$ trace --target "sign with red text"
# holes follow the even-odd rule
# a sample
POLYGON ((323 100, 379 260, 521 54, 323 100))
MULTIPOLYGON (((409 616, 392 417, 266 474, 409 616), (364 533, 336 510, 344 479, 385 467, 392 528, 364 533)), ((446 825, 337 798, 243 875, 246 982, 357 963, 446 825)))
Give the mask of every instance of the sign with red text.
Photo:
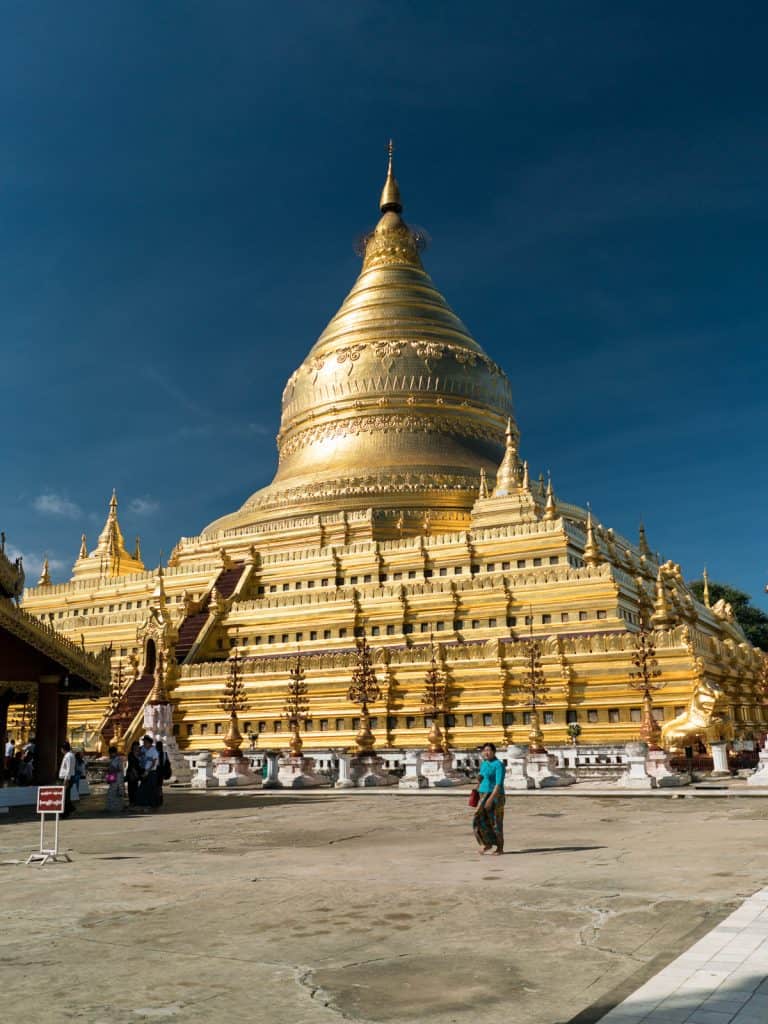
POLYGON ((37 814, 46 813, 60 814, 64 813, 65 801, 65 787, 61 786, 41 786, 38 788, 37 801, 37 814))

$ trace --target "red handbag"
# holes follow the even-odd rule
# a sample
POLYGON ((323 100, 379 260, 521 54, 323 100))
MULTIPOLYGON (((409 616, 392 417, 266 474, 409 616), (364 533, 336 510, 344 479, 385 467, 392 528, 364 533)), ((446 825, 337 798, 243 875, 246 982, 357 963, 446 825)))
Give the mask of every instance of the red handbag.
POLYGON ((470 793, 468 801, 468 805, 471 807, 477 807, 479 803, 479 792, 477 788, 473 788, 470 793))

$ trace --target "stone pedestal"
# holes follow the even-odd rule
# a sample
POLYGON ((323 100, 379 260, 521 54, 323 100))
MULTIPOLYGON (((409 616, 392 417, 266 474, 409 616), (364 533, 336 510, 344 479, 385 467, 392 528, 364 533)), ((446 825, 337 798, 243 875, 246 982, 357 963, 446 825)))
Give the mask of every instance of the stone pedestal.
POLYGON ((656 787, 662 788, 677 787, 690 784, 692 778, 686 773, 673 772, 669 766, 669 756, 666 751, 658 749, 649 749, 646 759, 646 772, 652 779, 656 787))
POLYGON ((267 767, 266 775, 263 775, 262 789, 278 789, 283 787, 279 779, 279 765, 280 753, 273 751, 267 751, 264 755, 267 767))
POLYGON ((218 786, 226 788, 233 788, 258 785, 261 781, 258 776, 253 773, 247 759, 241 755, 218 755, 215 760, 214 767, 214 777, 218 786))
POLYGON ((388 773, 385 768, 383 760, 374 753, 366 753, 352 757, 350 767, 350 774, 355 786, 361 788, 397 785, 399 781, 397 777, 388 773))
POLYGON ((713 759, 713 770, 710 776, 712 778, 731 778, 731 773, 728 766, 727 749, 727 743, 723 741, 721 742, 712 742, 711 747, 713 759))
POLYGON ((766 744, 759 752, 759 763, 754 773, 747 778, 747 784, 753 786, 759 786, 768 787, 768 738, 766 744))
POLYGON ((352 777, 351 764, 351 757, 347 754, 338 754, 338 777, 335 783, 335 788, 355 788, 355 783, 352 777))
POLYGON ((455 770, 453 754, 442 752, 433 753, 429 752, 422 755, 421 762, 421 770, 429 787, 450 787, 460 785, 466 785, 469 781, 464 774, 455 770))
POLYGON ((217 781, 214 776, 212 755, 207 751, 201 751, 197 756, 193 775, 190 769, 191 779, 191 788, 198 789, 205 789, 217 786, 217 781))
POLYGON ((144 727, 145 733, 151 736, 156 741, 161 740, 171 763, 172 771, 171 783, 187 783, 191 782, 192 773, 184 757, 179 749, 173 730, 173 706, 169 703, 163 704, 148 704, 144 711, 144 727))
POLYGON ((655 782, 654 778, 648 774, 646 767, 648 752, 648 745, 643 742, 634 742, 626 744, 627 768, 625 773, 618 781, 617 785, 622 788, 641 790, 650 790, 654 788, 655 782))
POLYGON ((513 791, 534 789, 534 780, 528 776, 526 765, 526 752, 524 748, 511 743, 507 748, 507 764, 505 774, 504 787, 505 791, 513 791))
POLYGON ((528 777, 533 781, 534 788, 538 789, 567 786, 575 783, 575 777, 556 766, 556 758, 546 753, 532 753, 527 753, 525 769, 528 777))
POLYGON ((316 774, 314 770, 314 762, 312 758, 301 755, 295 756, 290 755, 278 759, 278 766, 277 781, 282 788, 303 789, 329 785, 329 781, 326 777, 316 774))
POLYGON ((422 753, 417 750, 406 750, 404 758, 405 773, 399 781, 399 788, 408 789, 415 789, 426 788, 428 783, 421 771, 422 753))

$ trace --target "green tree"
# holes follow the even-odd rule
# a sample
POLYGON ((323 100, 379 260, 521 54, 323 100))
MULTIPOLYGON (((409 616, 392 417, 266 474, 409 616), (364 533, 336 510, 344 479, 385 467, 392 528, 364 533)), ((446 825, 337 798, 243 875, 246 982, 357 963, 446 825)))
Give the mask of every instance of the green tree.
MULTIPOLYGON (((710 581, 709 586, 710 601, 713 606, 721 598, 731 605, 736 620, 743 630, 748 640, 755 646, 768 652, 768 614, 751 604, 751 596, 731 586, 710 581)), ((703 602, 704 586, 703 580, 698 580, 689 584, 691 591, 698 600, 703 602)))

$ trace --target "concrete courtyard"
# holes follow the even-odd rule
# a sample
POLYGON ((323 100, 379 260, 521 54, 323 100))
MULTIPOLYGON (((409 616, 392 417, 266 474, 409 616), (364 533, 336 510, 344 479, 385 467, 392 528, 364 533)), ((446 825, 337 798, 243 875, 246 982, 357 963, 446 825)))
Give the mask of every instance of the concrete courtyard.
POLYGON ((0 820, 1 907, 0 991, 4 1008, 33 1022, 70 1021, 107 1024, 166 1021, 188 1024, 218 1020, 320 1024, 331 1022, 486 1024, 591 1024, 706 933, 768 878, 768 801, 760 797, 621 798, 549 793, 507 800, 507 856, 479 857, 472 839, 466 793, 335 792, 291 794, 250 792, 232 793, 170 792, 161 815, 111 818, 99 813, 100 797, 84 801, 77 817, 62 823, 63 844, 73 863, 26 868, 23 861, 39 840, 37 818, 25 811, 0 820))

